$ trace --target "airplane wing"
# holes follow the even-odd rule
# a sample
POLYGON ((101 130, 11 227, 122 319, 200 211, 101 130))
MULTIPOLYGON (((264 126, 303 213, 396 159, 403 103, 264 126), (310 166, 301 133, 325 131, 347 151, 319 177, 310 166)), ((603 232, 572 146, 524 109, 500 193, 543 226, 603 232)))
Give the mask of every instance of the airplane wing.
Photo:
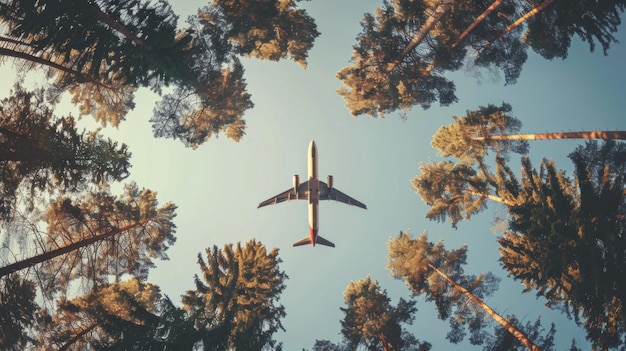
POLYGON ((327 184, 321 181, 320 182, 320 195, 319 200, 332 200, 359 207, 365 209, 367 209, 366 205, 333 187, 334 188, 329 188, 327 184))
POLYGON ((269 205, 277 204, 283 202, 291 200, 308 200, 308 181, 305 181, 298 186, 298 191, 296 192, 293 187, 273 197, 258 204, 257 208, 263 207, 269 205))

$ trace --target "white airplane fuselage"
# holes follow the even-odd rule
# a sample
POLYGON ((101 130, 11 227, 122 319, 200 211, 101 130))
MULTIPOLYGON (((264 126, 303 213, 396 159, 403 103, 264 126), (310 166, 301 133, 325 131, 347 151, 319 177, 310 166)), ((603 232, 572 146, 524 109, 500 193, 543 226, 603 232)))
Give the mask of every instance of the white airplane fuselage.
POLYGON ((308 179, 309 193, 308 216, 310 231, 311 244, 314 246, 316 242, 318 232, 319 224, 318 207, 319 209, 319 190, 318 167, 318 157, 316 145, 314 141, 311 141, 308 150, 308 179))

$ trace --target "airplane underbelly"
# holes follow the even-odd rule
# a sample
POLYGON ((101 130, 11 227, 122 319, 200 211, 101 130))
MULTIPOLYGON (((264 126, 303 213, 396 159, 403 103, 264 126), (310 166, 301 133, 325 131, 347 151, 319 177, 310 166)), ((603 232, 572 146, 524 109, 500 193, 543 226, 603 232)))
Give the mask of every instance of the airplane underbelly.
POLYGON ((310 203, 308 207, 309 207, 309 225, 311 229, 316 230, 318 229, 318 224, 319 226, 318 219, 318 205, 319 204, 315 203, 316 204, 310 203))
POLYGON ((311 228, 316 230, 318 227, 318 215, 319 193, 319 180, 311 178, 313 179, 309 179, 309 224, 311 228))

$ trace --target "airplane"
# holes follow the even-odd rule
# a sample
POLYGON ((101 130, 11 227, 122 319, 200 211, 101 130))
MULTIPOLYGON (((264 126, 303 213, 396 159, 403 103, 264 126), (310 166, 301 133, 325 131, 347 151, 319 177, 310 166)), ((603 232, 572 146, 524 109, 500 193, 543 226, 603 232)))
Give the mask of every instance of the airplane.
POLYGON ((333 176, 329 174, 326 184, 318 179, 318 155, 315 141, 312 140, 309 145, 308 152, 308 180, 300 184, 299 175, 293 175, 293 187, 269 199, 259 203, 258 208, 279 203, 290 200, 308 200, 308 214, 310 234, 306 237, 293 243, 293 247, 310 244, 314 247, 317 244, 323 245, 335 248, 335 244, 318 235, 318 228, 319 224, 318 215, 318 210, 319 200, 332 200, 366 209, 366 205, 345 194, 333 187, 333 176))

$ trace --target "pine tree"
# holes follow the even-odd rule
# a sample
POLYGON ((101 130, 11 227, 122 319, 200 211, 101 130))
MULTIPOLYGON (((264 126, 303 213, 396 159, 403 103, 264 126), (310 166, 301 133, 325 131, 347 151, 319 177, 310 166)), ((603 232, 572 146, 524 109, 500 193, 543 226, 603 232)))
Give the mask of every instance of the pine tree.
POLYGON ((517 189, 517 201, 509 209, 511 217, 508 230, 499 241, 501 248, 501 263, 510 274, 525 285, 527 291, 536 290, 537 294, 546 297, 549 306, 563 310, 587 330, 587 338, 594 346, 604 349, 616 347, 626 341, 625 317, 622 307, 626 290, 622 280, 626 248, 624 222, 626 206, 624 188, 626 169, 626 144, 608 141, 600 145, 595 141, 579 147, 569 156, 574 163, 576 170, 574 177, 569 177, 562 171, 557 170, 554 162, 543 160, 539 171, 535 170, 528 159, 524 157, 521 182, 510 186, 517 189))
POLYGON ((438 163, 431 162, 427 163, 420 163, 420 174, 413 178, 411 182, 416 192, 430 208, 426 215, 427 218, 441 222, 448 219, 454 228, 462 220, 467 219, 486 208, 486 199, 500 203, 507 203, 506 199, 499 197, 493 182, 494 176, 484 169, 480 172, 467 165, 448 161, 442 161, 438 163))
POLYGON ((277 302, 285 286, 284 281, 289 277, 277 267, 281 261, 278 257, 278 248, 269 251, 259 242, 252 240, 246 244, 226 245, 222 250, 215 247, 206 250, 206 261, 199 254, 198 259, 202 274, 195 277, 196 289, 188 291, 182 296, 183 308, 194 323, 195 329, 200 332, 200 338, 205 350, 248 350, 281 349, 281 344, 273 340, 273 334, 280 330, 284 330, 281 320, 285 315, 284 307, 277 302))
POLYGON ((34 202, 38 191, 46 190, 51 191, 57 187, 64 190, 76 190, 90 183, 99 184, 122 180, 128 176, 130 154, 124 144, 120 146, 112 140, 103 138, 96 132, 77 132, 74 119, 70 116, 63 118, 55 117, 51 108, 44 101, 42 90, 30 92, 16 84, 11 95, 1 100, 0 115, 0 190, 3 196, 3 204, 0 210, 5 218, 9 216, 16 199, 16 190, 21 186, 30 191, 30 202, 34 202))
POLYGON ((201 9, 199 15, 214 23, 221 22, 230 23, 224 37, 232 44, 237 54, 275 61, 288 57, 306 69, 308 52, 313 47, 314 39, 320 35, 313 19, 304 10, 297 7, 296 0, 243 1, 223 0, 214 0, 212 6, 201 9))
POLYGON ((35 341, 28 331, 35 323, 36 311, 38 308, 35 298, 36 292, 34 283, 16 274, 12 274, 4 277, 0 277, 0 350, 23 350, 32 345, 35 341))
POLYGON ((342 327, 341 331, 348 349, 355 350, 362 344, 367 350, 382 350, 386 351, 397 350, 407 350, 412 346, 422 344, 418 342, 412 343, 407 336, 408 332, 402 328, 402 324, 411 324, 414 318, 415 308, 415 301, 408 301, 401 298, 397 306, 393 306, 385 290, 381 290, 377 281, 372 281, 369 276, 356 282, 350 282, 344 293, 345 308, 341 308, 345 315, 341 323, 342 327))
POLYGON ((149 269, 154 266, 152 258, 167 259, 165 252, 174 242, 175 226, 172 221, 175 216, 176 205, 169 203, 159 208, 155 193, 147 189, 139 189, 133 182, 125 187, 125 192, 119 198, 110 194, 107 188, 91 192, 78 199, 59 197, 48 207, 46 215, 46 234, 39 245, 41 251, 35 256, 19 260, 0 268, 0 276, 26 268, 36 266, 37 273, 43 285, 39 287, 46 296, 54 296, 57 292, 64 296, 72 282, 80 283, 87 290, 101 285, 113 278, 118 281, 125 273, 145 280, 149 269))
POLYGON ((446 338, 454 343, 462 342, 467 330, 470 334, 469 342, 473 344, 481 344, 485 341, 486 335, 485 330, 487 317, 491 317, 495 321, 500 324, 523 344, 531 350, 540 350, 535 344, 509 321, 501 316, 483 301, 485 297, 491 296, 496 289, 499 279, 489 273, 478 276, 466 276, 462 266, 466 263, 467 255, 467 246, 454 250, 446 250, 442 242, 435 244, 429 242, 426 233, 415 239, 411 239, 406 232, 401 232, 399 236, 388 240, 388 267, 392 276, 404 280, 414 296, 425 295, 426 301, 433 301, 437 308, 439 318, 444 320, 449 318, 451 329, 446 338))

